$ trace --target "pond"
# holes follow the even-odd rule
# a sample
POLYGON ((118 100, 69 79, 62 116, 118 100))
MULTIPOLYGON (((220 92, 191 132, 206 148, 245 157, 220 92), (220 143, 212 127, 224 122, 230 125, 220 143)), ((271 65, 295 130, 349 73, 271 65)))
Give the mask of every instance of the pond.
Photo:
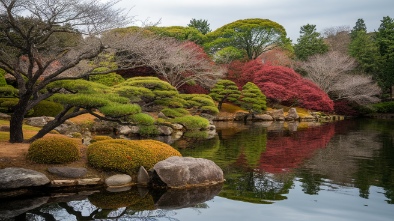
POLYGON ((223 169, 226 180, 225 184, 206 188, 167 191, 159 190, 150 190, 136 187, 124 192, 108 192, 104 190, 80 190, 76 192, 63 192, 44 194, 38 197, 21 200, 0 203, 0 220, 150 220, 154 221, 165 220, 178 221, 209 220, 219 221, 238 220, 347 220, 372 220, 376 221, 393 220, 394 216, 394 121, 384 120, 356 119, 331 123, 310 125, 303 123, 297 125, 284 123, 255 123, 251 124, 217 123, 217 135, 208 139, 202 139, 192 135, 172 143, 184 156, 203 157, 214 161, 223 169))

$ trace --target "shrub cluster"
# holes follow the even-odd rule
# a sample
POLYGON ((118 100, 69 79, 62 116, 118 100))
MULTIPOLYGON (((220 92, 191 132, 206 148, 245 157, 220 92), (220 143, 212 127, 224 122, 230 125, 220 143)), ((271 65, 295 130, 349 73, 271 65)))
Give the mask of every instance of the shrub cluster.
POLYGON ((43 100, 39 103, 33 108, 33 112, 28 116, 34 117, 45 116, 49 116, 53 117, 60 113, 63 109, 63 106, 60 104, 55 102, 43 100))
POLYGON ((394 101, 389 101, 391 102, 385 102, 374 104, 373 107, 376 111, 378 113, 394 113, 394 101))
POLYGON ((132 174, 137 172, 140 166, 143 166, 148 169, 152 168, 156 163, 165 159, 171 156, 182 156, 179 152, 167 144, 153 140, 126 140, 115 139, 111 140, 106 140, 93 143, 88 148, 88 163, 94 167, 106 170, 113 170, 132 174))
POLYGON ((28 150, 27 158, 37 163, 45 163, 49 164, 56 163, 66 163, 78 160, 80 157, 80 152, 78 144, 76 141, 70 138, 54 136, 55 137, 45 137, 37 140, 32 143, 31 144, 28 150))
POLYGON ((170 119, 170 122, 175 123, 177 123, 183 125, 186 129, 191 130, 197 130, 207 128, 209 125, 209 121, 205 118, 198 116, 182 116, 184 117, 179 117, 172 119, 170 119))

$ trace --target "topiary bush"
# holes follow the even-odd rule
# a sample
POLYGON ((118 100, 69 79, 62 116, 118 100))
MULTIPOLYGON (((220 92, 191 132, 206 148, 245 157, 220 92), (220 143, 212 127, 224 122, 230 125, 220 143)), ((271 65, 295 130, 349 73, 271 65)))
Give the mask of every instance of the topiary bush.
POLYGON ((39 103, 33 108, 33 112, 28 116, 31 117, 49 116, 53 117, 56 116, 58 114, 63 110, 63 106, 61 104, 54 102, 44 100, 39 103))
POLYGON ((191 130, 195 130, 204 129, 208 127, 209 125, 209 121, 205 118, 198 116, 182 116, 184 117, 179 117, 172 119, 168 120, 173 123, 177 123, 183 125, 186 129, 191 130))
POLYGON ((391 102, 383 102, 374 104, 373 107, 376 111, 378 113, 394 113, 394 101, 389 101, 391 102))
POLYGON ((96 142, 90 145, 89 144, 87 155, 89 164, 94 167, 106 170, 113 170, 130 174, 135 174, 141 165, 148 169, 152 168, 156 163, 165 159, 171 156, 182 156, 179 152, 170 146, 159 141, 151 140, 126 140, 114 139, 112 140, 107 140, 96 142))
POLYGON ((190 115, 189 111, 185 110, 187 109, 181 108, 165 108, 160 111, 165 115, 165 116, 170 118, 181 117, 186 115, 190 115))
POLYGON ((56 136, 51 137, 45 137, 37 140, 32 143, 31 144, 28 150, 27 159, 31 160, 37 163, 43 163, 50 164, 54 163, 56 164, 72 162, 78 160, 80 157, 80 150, 77 142, 71 138, 56 136))

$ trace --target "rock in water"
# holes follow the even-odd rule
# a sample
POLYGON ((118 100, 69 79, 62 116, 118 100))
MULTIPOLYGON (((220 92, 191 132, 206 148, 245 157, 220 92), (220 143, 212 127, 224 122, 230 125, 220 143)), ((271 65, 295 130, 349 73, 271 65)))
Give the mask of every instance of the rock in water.
POLYGON ((12 189, 22 187, 36 186, 40 186, 48 184, 50 181, 44 174, 36 171, 22 168, 14 168, 10 167, 10 168, 1 169, 0 172, 0 189, 12 189))
POLYGON ((162 182, 163 182, 169 187, 174 188, 178 188, 194 186, 199 186, 210 185, 219 183, 224 182, 223 172, 221 168, 214 163, 213 161, 205 159, 200 158, 184 157, 173 156, 163 161, 158 162, 153 168, 155 172, 162 182))

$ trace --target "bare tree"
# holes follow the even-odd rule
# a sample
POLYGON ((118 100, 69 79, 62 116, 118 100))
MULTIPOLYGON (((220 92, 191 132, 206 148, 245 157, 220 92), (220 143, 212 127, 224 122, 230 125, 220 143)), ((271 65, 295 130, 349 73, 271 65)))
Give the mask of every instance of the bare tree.
POLYGON ((157 74, 176 88, 178 88, 187 83, 196 83, 208 87, 212 86, 218 78, 222 77, 225 71, 222 67, 216 66, 199 46, 191 42, 181 42, 173 38, 167 38, 154 35, 148 35, 142 31, 138 31, 125 34, 109 33, 103 39, 110 48, 116 49, 119 62, 120 68, 129 68, 131 63, 133 67, 144 66, 152 68, 157 74))
POLYGON ((343 54, 348 54, 348 50, 350 42, 350 30, 351 30, 349 26, 338 26, 336 27, 332 27, 328 28, 323 31, 323 37, 325 38, 325 42, 329 45, 329 50, 331 51, 335 51, 339 52, 343 54))
POLYGON ((306 77, 315 83, 324 91, 329 95, 331 99, 336 100, 345 99, 363 105, 380 101, 377 96, 381 93, 379 86, 373 81, 371 77, 361 74, 351 73, 357 65, 355 60, 349 56, 336 51, 331 51, 324 54, 311 56, 307 61, 300 63, 300 68, 304 70, 307 74, 306 77))
MULTIPOLYGON (((10 142, 24 142, 22 127, 24 117, 29 110, 43 100, 48 98, 60 90, 51 90, 43 93, 43 90, 49 83, 64 79, 75 79, 89 75, 95 67, 83 61, 94 58, 105 49, 102 44, 96 36, 106 30, 123 25, 129 20, 122 10, 113 9, 113 6, 119 1, 115 0, 104 3, 98 0, 0 0, 0 67, 17 79, 19 103, 14 107, 14 112, 10 121, 10 142), (89 37, 82 38, 82 34, 89 37)), ((61 124, 68 118, 63 115, 56 118, 57 123, 61 124)), ((76 109, 70 117, 86 112, 86 110, 76 109)))

